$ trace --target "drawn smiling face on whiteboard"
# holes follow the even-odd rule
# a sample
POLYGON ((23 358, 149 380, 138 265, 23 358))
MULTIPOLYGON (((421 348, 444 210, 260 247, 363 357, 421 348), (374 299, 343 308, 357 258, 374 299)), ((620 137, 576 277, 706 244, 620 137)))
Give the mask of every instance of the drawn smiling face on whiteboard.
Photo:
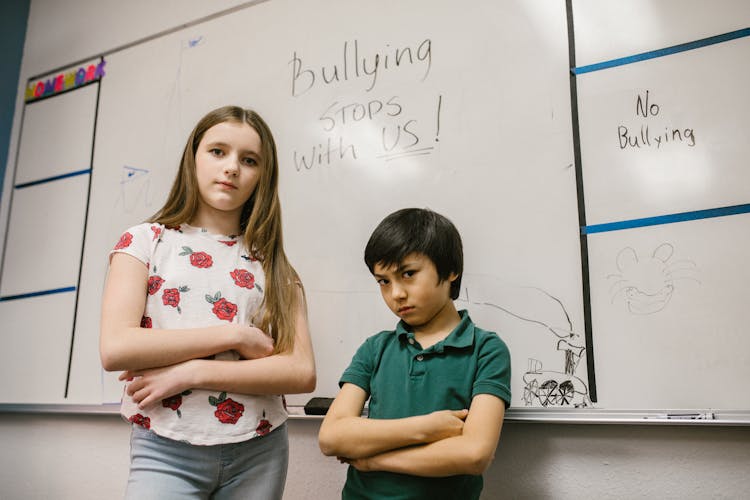
POLYGON ((674 282, 678 279, 688 279, 696 281, 691 275, 696 271, 694 262, 686 260, 669 262, 675 250, 670 243, 662 243, 650 255, 639 256, 633 248, 628 247, 621 249, 616 258, 616 265, 621 273, 610 275, 606 278, 614 281, 610 288, 612 303, 621 296, 631 313, 642 315, 655 313, 664 309, 672 297, 675 289, 674 282))

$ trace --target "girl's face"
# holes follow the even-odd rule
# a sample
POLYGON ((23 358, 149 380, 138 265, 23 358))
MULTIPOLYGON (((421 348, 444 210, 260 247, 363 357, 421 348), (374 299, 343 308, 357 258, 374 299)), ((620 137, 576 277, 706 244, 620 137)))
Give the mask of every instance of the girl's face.
POLYGON ((261 141, 257 132, 249 124, 230 121, 226 121, 213 126, 205 132, 199 144, 195 155, 196 175, 200 198, 200 211, 235 217, 239 220, 243 206, 256 189, 261 173, 261 141))

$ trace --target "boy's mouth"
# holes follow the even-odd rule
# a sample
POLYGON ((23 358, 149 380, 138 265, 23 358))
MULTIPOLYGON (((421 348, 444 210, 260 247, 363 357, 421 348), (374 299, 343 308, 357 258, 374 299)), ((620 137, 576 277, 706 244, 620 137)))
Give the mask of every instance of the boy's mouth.
POLYGON ((412 306, 405 306, 401 307, 397 310, 398 314, 401 314, 412 311, 415 308, 412 306))

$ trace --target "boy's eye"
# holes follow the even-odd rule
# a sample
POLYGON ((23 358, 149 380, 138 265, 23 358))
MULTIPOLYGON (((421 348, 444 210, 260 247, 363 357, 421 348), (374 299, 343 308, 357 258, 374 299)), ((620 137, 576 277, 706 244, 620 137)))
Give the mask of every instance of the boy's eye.
POLYGON ((415 270, 408 270, 403 272, 403 276, 407 278, 409 278, 413 277, 416 272, 415 270))
POLYGON ((380 286, 384 286, 388 284, 388 280, 384 278, 380 278, 382 279, 378 279, 377 282, 380 286))

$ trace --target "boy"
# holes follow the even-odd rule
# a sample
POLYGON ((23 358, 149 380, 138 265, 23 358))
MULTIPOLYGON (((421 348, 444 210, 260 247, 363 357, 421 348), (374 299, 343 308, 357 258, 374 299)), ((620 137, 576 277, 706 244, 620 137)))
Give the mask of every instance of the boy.
POLYGON ((377 281, 386 304, 400 319, 395 331, 384 331, 367 339, 359 349, 340 380, 341 389, 321 425, 319 441, 322 452, 350 465, 342 495, 343 499, 478 499, 483 485, 482 474, 491 462, 498 442, 505 410, 510 402, 510 359, 507 347, 496 334, 482 330, 473 324, 466 311, 457 311, 452 300, 458 298, 463 267, 463 255, 460 234, 448 219, 427 209, 402 209, 386 217, 374 231, 365 249, 365 262, 377 281), (369 418, 362 418, 361 413, 369 397, 369 418))

